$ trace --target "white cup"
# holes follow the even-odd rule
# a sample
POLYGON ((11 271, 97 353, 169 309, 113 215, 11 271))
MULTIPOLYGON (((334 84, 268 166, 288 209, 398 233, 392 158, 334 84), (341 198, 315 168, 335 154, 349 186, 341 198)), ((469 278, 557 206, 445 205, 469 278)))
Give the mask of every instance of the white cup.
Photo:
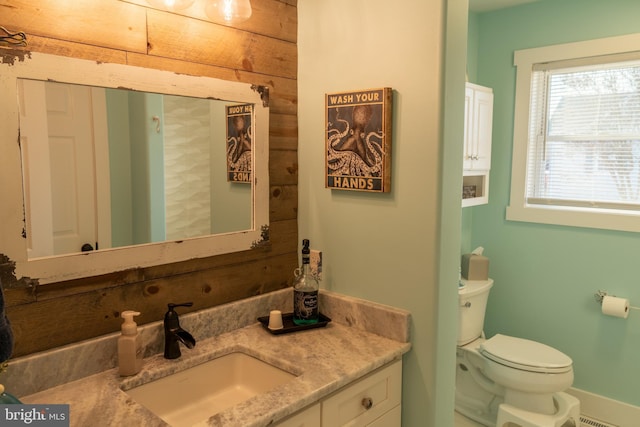
POLYGON ((280 310, 273 310, 271 311, 270 311, 268 328, 272 330, 278 330, 283 328, 283 325, 282 314, 280 310))

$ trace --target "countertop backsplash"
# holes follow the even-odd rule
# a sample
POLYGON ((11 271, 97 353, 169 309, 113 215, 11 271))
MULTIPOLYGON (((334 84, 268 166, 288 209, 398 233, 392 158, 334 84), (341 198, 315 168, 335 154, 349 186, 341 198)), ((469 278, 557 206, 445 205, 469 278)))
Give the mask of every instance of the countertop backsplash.
MULTIPOLYGON (((47 351, 9 360, 9 366, 6 372, 0 375, 0 381, 8 391, 17 396, 25 396, 117 367, 117 341, 120 331, 93 339, 80 342, 47 351)), ((286 313, 292 310, 292 289, 285 289, 186 314, 180 316, 180 325, 200 341, 256 323, 258 317, 268 315, 270 311, 276 309, 286 313)), ((324 290, 320 290, 320 311, 337 323, 362 330, 401 342, 409 342, 410 332, 410 313, 404 310, 351 297, 324 290)), ((139 332, 142 336, 145 347, 145 358, 164 352, 164 333, 162 320, 139 326, 139 332)))

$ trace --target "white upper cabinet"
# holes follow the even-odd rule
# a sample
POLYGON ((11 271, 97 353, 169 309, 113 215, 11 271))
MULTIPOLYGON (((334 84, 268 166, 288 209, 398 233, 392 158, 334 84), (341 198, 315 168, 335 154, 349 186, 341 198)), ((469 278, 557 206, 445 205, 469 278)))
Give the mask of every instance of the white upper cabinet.
POLYGON ((469 83, 466 83, 465 98, 465 130, 464 153, 464 170, 489 170, 491 165, 492 122, 493 112, 493 94, 492 89, 469 83))
POLYGON ((463 184, 462 203, 463 207, 479 205, 488 203, 489 177, 491 165, 492 127, 493 109, 493 94, 492 89, 466 82, 465 95, 465 113, 463 159, 463 184))

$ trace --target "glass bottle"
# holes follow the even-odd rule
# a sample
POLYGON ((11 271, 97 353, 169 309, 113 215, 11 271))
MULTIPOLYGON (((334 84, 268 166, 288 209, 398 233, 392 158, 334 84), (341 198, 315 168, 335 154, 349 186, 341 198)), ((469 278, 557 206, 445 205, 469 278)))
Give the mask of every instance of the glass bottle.
POLYGON ((294 299, 293 322, 297 325, 305 325, 317 323, 319 318, 318 297, 319 283, 316 277, 310 273, 310 257, 309 240, 305 238, 302 242, 302 267, 295 270, 294 291, 294 299))

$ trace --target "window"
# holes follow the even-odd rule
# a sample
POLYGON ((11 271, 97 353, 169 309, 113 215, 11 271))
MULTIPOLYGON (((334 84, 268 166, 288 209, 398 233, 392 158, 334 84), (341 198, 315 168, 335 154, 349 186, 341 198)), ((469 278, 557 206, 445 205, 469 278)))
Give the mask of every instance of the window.
POLYGON ((547 204, 559 206, 578 206, 596 209, 620 209, 639 210, 640 202, 640 62, 628 63, 609 63, 586 67, 574 67, 555 70, 544 69, 533 72, 529 130, 526 197, 529 204, 547 204))
POLYGON ((640 48, 638 35, 634 35, 516 52, 517 79, 511 200, 506 219, 514 220, 635 231, 640 231, 640 52, 632 50, 640 48))

